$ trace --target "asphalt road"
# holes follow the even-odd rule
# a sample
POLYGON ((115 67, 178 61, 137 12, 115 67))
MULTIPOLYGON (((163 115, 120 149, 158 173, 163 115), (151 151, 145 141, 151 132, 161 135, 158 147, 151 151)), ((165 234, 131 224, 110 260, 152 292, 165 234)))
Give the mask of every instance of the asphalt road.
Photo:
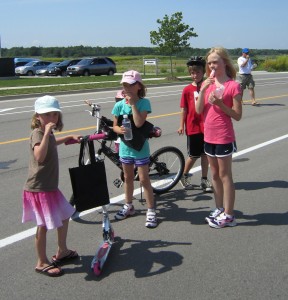
MULTIPOLYGON (((136 194, 135 207, 138 213, 129 219, 116 222, 113 217, 123 203, 122 190, 114 187, 112 182, 120 173, 107 159, 106 166, 111 202, 110 210, 112 223, 117 237, 102 275, 98 278, 90 271, 90 263, 101 239, 101 215, 97 212, 84 214, 70 222, 68 243, 71 248, 77 250, 81 256, 75 263, 64 266, 66 274, 59 278, 50 278, 34 273, 35 260, 34 241, 35 223, 21 224, 22 207, 21 192, 27 173, 28 151, 28 139, 35 98, 0 99, 0 119, 1 125, 0 148, 0 174, 1 186, 0 217, 1 299, 112 299, 266 299, 288 299, 288 281, 287 232, 288 216, 287 193, 288 189, 287 156, 288 141, 287 120, 288 74, 255 72, 256 98, 261 105, 257 108, 250 105, 248 91, 244 93, 243 119, 239 122, 235 122, 238 150, 233 159, 233 171, 236 190, 236 214, 238 226, 234 228, 213 229, 204 223, 204 218, 214 206, 213 195, 195 191, 184 191, 179 184, 169 193, 156 197, 160 224, 154 231, 144 228, 146 208, 138 200, 141 196, 136 194)), ((162 138, 150 140, 152 151, 164 146, 175 145, 185 153, 186 138, 177 134, 179 123, 179 100, 183 86, 150 87, 147 92, 154 108, 149 120, 163 129, 162 138)), ((82 100, 91 99, 102 105, 103 115, 110 116, 114 101, 115 90, 59 96, 64 116, 64 134, 72 132, 83 134, 92 133, 95 120, 87 114, 82 100)), ((61 146, 59 147, 60 167, 60 188, 68 199, 72 195, 68 168, 77 165, 79 145, 61 146)), ((48 233, 47 251, 50 257, 56 253, 56 230, 48 233)), ((200 183, 199 162, 193 170, 193 183, 200 183)))

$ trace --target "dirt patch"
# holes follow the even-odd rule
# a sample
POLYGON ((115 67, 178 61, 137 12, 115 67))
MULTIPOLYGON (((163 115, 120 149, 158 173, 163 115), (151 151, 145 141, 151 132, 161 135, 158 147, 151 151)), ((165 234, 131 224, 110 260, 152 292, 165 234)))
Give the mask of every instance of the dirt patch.
POLYGON ((177 77, 173 76, 169 76, 165 78, 165 80, 172 81, 179 81, 181 80, 177 77))

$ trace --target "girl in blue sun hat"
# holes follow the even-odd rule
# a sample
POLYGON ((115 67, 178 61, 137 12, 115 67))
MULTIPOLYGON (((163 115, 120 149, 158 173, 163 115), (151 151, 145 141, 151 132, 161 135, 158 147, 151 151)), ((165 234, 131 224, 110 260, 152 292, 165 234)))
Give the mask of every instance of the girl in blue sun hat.
POLYGON ((56 263, 62 263, 69 259, 73 259, 78 257, 77 252, 68 249, 66 242, 69 220, 75 211, 58 188, 59 174, 59 166, 57 149, 57 145, 64 143, 71 139, 75 140, 79 142, 81 137, 77 135, 72 135, 56 138, 53 133, 54 130, 62 131, 63 126, 62 115, 58 100, 51 96, 47 95, 37 99, 35 103, 35 112, 32 118, 31 127, 32 131, 30 137, 30 141, 29 145, 30 151, 30 157, 28 177, 24 186, 23 197, 23 213, 22 222, 34 221, 37 225, 37 229, 35 239, 35 245, 38 258, 35 270, 37 273, 53 277, 59 276, 63 275, 63 271, 56 263), (52 263, 48 258, 46 252, 46 238, 47 230, 57 228, 58 238, 58 248, 55 255, 52 258, 52 263))

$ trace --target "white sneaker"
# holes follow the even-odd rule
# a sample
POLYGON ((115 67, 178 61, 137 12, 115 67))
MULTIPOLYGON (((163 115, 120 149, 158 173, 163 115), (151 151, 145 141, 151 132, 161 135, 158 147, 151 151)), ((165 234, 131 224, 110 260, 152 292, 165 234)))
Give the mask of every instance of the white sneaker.
POLYGON ((218 228, 216 229, 227 227, 233 227, 237 225, 236 221, 235 216, 233 216, 229 218, 225 213, 221 213, 218 217, 215 218, 210 220, 209 222, 209 226, 213 228, 218 228))
POLYGON ((131 216, 135 214, 135 210, 133 205, 130 206, 126 204, 124 204, 123 208, 115 215, 115 219, 118 220, 122 220, 128 217, 129 216, 131 216))
POLYGON ((205 217, 206 224, 207 223, 208 223, 212 220, 216 218, 222 213, 224 212, 224 208, 215 208, 215 209, 211 211, 208 217, 205 217))
POLYGON ((153 228, 157 227, 158 223, 157 221, 156 212, 154 211, 148 211, 146 215, 146 221, 145 226, 148 228, 153 228))

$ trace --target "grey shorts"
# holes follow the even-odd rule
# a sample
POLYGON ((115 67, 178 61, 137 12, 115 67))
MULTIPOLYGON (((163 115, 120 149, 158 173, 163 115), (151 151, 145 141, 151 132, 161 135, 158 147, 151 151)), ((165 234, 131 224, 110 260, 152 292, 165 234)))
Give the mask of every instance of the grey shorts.
POLYGON ((240 73, 239 78, 239 82, 241 86, 241 87, 243 91, 246 87, 246 85, 248 89, 253 89, 255 87, 255 83, 253 79, 253 76, 250 74, 243 74, 241 75, 240 73))

